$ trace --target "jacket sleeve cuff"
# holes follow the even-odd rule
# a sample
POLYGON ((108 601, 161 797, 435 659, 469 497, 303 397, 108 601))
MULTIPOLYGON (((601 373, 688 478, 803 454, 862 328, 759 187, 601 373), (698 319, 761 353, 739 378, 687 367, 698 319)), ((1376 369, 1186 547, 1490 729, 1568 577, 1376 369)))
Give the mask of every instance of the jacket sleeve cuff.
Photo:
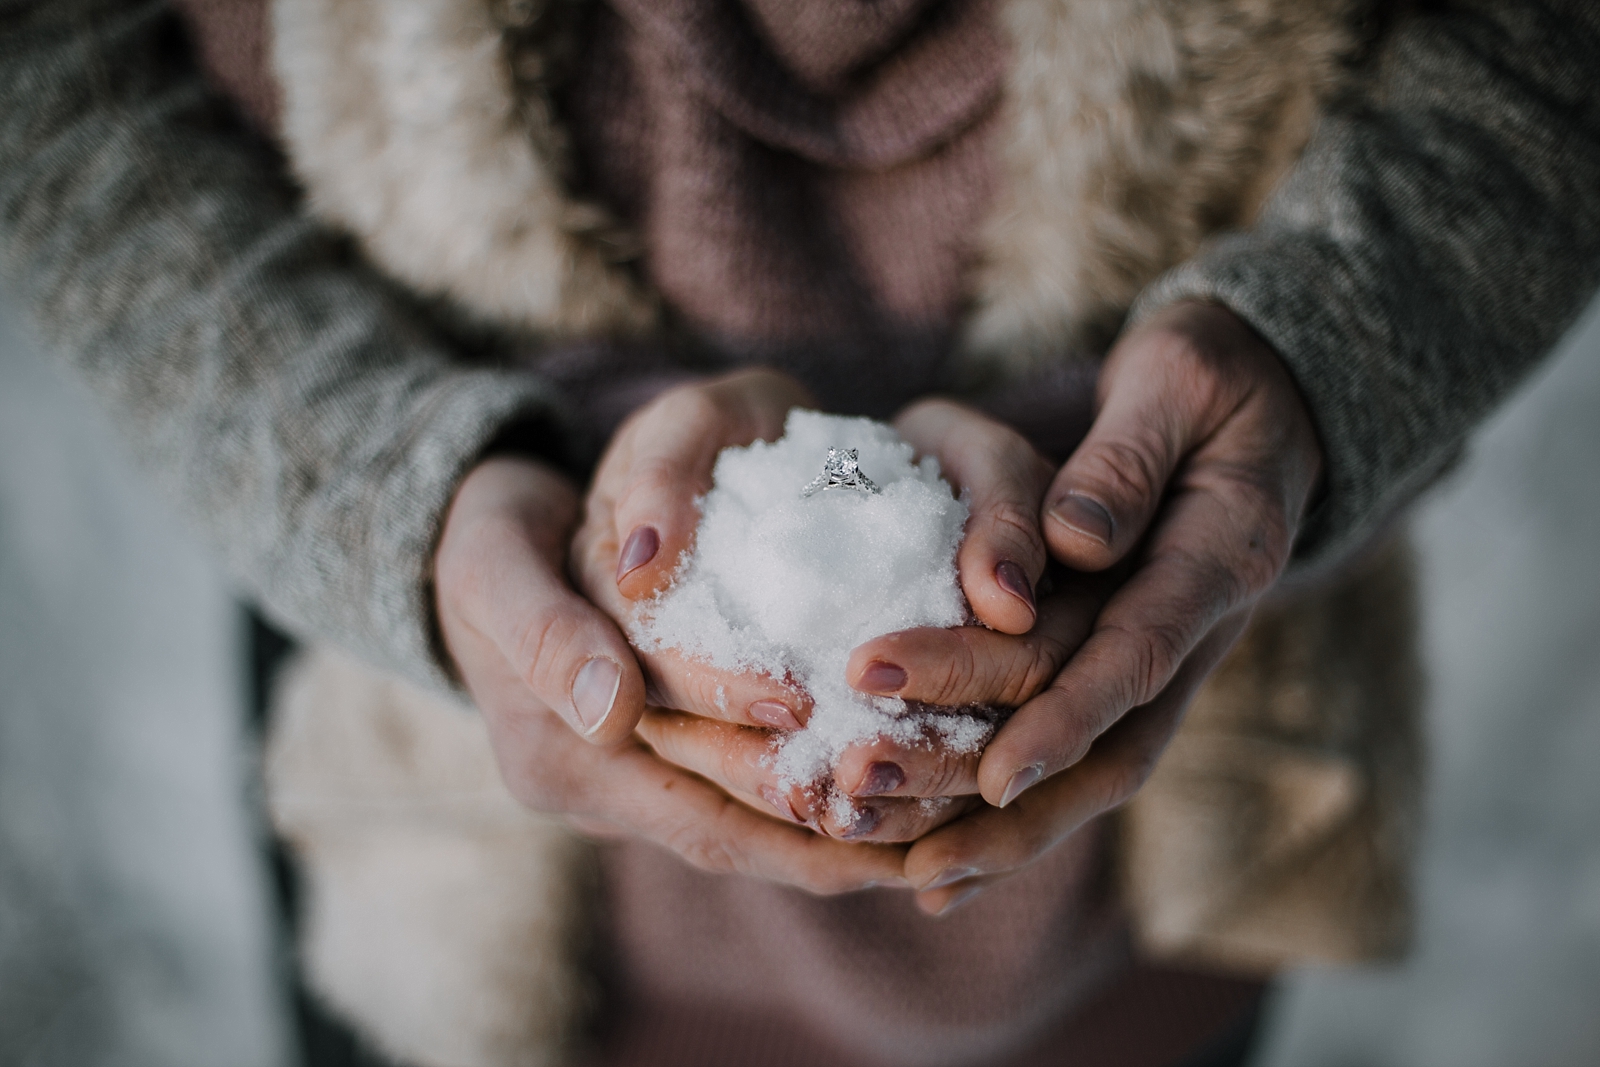
POLYGON ((1323 449, 1323 489, 1302 524, 1291 566, 1298 570, 1332 565, 1354 552, 1385 526, 1395 512, 1448 468, 1460 452, 1457 442, 1438 449, 1429 434, 1435 423, 1424 399, 1436 396, 1440 388, 1400 360, 1381 358, 1385 341, 1341 299, 1341 278, 1349 273, 1308 234, 1278 240, 1246 234, 1220 239, 1192 260, 1167 273, 1143 293, 1134 308, 1129 323, 1143 321, 1162 308, 1187 299, 1218 304, 1234 312, 1275 349, 1297 386, 1310 412, 1323 449))
POLYGON ((369 661, 436 691, 459 687, 440 635, 435 608, 433 559, 449 504, 460 481, 496 442, 514 436, 520 452, 540 452, 540 441, 552 442, 552 453, 543 457, 559 464, 560 430, 549 390, 533 377, 499 372, 444 368, 420 381, 399 374, 379 389, 383 411, 372 414, 395 427, 381 448, 340 466, 338 475, 302 499, 303 512, 277 537, 267 539, 270 555, 259 586, 263 608, 299 633, 324 634, 369 661))

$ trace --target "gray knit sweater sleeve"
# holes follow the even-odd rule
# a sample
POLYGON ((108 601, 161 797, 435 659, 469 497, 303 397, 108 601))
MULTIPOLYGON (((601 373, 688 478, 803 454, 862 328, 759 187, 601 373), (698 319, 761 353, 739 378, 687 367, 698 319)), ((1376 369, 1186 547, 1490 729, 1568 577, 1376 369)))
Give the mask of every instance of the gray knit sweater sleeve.
POLYGON ((1556 342, 1600 283, 1600 4, 1589 0, 1484 0, 1429 5, 1393 27, 1368 85, 1325 119, 1301 161, 1252 231, 1218 240, 1147 290, 1134 311, 1136 319, 1182 297, 1210 300, 1229 306, 1275 346, 1296 379, 1319 426, 1327 464, 1326 493, 1304 530, 1296 555, 1301 564, 1339 556, 1433 479, 1457 455, 1468 432, 1556 342))
POLYGON ((440 520, 460 476, 493 437, 514 422, 543 418, 548 406, 542 385, 531 377, 462 367, 410 317, 403 301, 302 214, 279 161, 209 98, 175 22, 159 4, 88 0, 0 1, 0 259, 8 287, 31 313, 48 342, 91 383, 143 459, 198 518, 232 568, 274 615, 305 636, 329 639, 425 683, 446 684, 432 624, 430 562, 440 520))

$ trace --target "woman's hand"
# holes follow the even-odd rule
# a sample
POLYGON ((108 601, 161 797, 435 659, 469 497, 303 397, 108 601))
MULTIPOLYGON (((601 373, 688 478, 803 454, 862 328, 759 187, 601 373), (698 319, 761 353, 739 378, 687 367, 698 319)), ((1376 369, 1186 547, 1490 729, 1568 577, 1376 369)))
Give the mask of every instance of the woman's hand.
MULTIPOLYGON (((616 621, 628 620, 636 603, 667 588, 683 554, 691 547, 699 521, 698 498, 710 490, 715 459, 722 448, 780 437, 788 410, 809 402, 808 393, 792 377, 758 368, 670 390, 636 412, 621 426, 599 464, 586 504, 584 522, 573 541, 573 574, 585 594, 616 621)), ((781 679, 718 670, 669 651, 637 655, 649 676, 652 704, 751 727, 797 730, 810 715, 808 695, 781 679)))
POLYGON ((560 474, 537 462, 507 457, 487 460, 464 479, 451 505, 435 561, 437 609, 444 641, 466 686, 485 717, 503 778, 515 798, 535 810, 564 814, 588 832, 632 834, 661 843, 703 870, 740 872, 821 892, 840 892, 886 882, 899 884, 903 849, 845 844, 758 814, 716 788, 655 756, 631 736, 645 709, 645 679, 625 639, 612 621, 569 587, 565 577, 568 538, 577 516, 577 492, 560 474))
POLYGON ((932 638, 916 631, 894 636, 916 651, 899 653, 883 640, 857 651, 857 658, 894 663, 906 677, 897 692, 981 698, 979 685, 950 686, 947 679, 993 676, 989 692, 1011 685, 1029 696, 981 755, 974 783, 989 805, 919 840, 908 853, 906 873, 926 910, 941 911, 990 882, 1024 867, 1094 817, 1127 801, 1146 779, 1193 694, 1240 634, 1255 602, 1280 575, 1321 468, 1321 452, 1307 409, 1274 351, 1233 315, 1220 307, 1189 303, 1171 308, 1118 342, 1101 373, 1099 414, 1087 438, 1049 485, 1043 527, 1051 555, 1077 573, 1063 584, 1088 637, 1046 686, 1035 685, 1042 668, 1034 655, 999 651, 957 672, 940 663, 932 638))

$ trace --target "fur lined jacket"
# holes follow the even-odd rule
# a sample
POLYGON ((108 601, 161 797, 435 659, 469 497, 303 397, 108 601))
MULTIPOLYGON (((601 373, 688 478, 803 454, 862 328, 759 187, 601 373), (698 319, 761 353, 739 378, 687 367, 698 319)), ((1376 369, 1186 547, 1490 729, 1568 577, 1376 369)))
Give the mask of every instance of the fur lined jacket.
POLYGON ((322 992, 384 1049, 421 1064, 549 1063, 566 1056, 590 995, 584 946, 598 922, 642 984, 734 1000, 756 988, 866 1062, 995 1062, 1026 1047, 1123 969, 1126 921, 1147 951, 1249 966, 1393 955, 1407 936, 1406 862, 1415 830, 1418 692, 1408 555, 1393 541, 1268 606, 1201 696, 1151 783, 1131 806, 941 933, 908 919, 887 892, 826 904, 727 879, 714 886, 641 849, 598 855, 556 823, 517 809, 498 783, 481 725, 453 703, 431 616, 430 555, 453 486, 487 446, 510 439, 580 466, 619 417, 665 381, 757 359, 793 369, 833 407, 879 414, 928 389, 956 390, 1013 421, 1048 451, 1096 356, 1124 323, 1181 298, 1223 302, 1277 348, 1304 394, 1324 442, 1328 486, 1297 547, 1301 572, 1348 557, 1453 458, 1469 430, 1553 343, 1600 281, 1600 13, 1578 0, 1390 5, 1362 0, 1008 0, 874 5, 542 0, 286 0, 189 4, 211 81, 193 63, 190 39, 158 3, 9 1, 0 24, 0 252, 11 285, 260 600, 302 635, 350 650, 309 655, 286 682, 268 766, 274 818, 305 859, 313 898, 307 960, 322 992), (928 974, 869 981, 878 965, 914 958, 928 974), (215 99, 219 82, 253 115, 252 131, 215 99))

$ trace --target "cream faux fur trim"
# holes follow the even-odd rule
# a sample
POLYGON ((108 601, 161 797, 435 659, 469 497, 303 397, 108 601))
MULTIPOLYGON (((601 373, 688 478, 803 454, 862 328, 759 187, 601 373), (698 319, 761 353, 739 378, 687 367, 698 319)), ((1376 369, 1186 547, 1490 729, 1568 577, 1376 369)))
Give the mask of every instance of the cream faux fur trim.
MULTIPOLYGON (((1009 371, 1105 347, 1137 293, 1164 270, 1190 256, 1208 233, 1248 222, 1306 143, 1322 102, 1341 85, 1344 63, 1359 43, 1353 27, 1372 0, 1007 0, 1002 20, 1016 50, 1005 102, 1002 194, 982 237, 964 346, 976 364, 1009 371)), ((358 237, 380 266, 425 293, 442 294, 490 321, 556 334, 632 333, 655 322, 656 304, 618 264, 637 250, 601 206, 573 199, 563 185, 565 147, 551 110, 540 56, 564 47, 552 41, 519 50, 507 46, 569 3, 538 0, 274 0, 274 63, 285 94, 283 133, 315 211, 358 237)))
POLYGON ((637 333, 655 322, 656 304, 613 262, 632 253, 631 243, 601 207, 569 198, 561 180, 560 141, 540 89, 537 63, 514 79, 508 37, 571 4, 558 0, 273 0, 273 63, 284 93, 283 135, 314 212, 357 237, 378 266, 425 294, 447 296, 462 308, 492 322, 557 335, 637 333))
POLYGON ((1409 544, 1401 539, 1371 554, 1357 569, 1332 586, 1259 611, 1245 637, 1203 687, 1174 741, 1124 815, 1124 875, 1135 930, 1149 952, 1267 970, 1307 959, 1347 962, 1395 959, 1405 951, 1411 934, 1410 858, 1417 842, 1422 747, 1414 565, 1409 544))
POLYGON ((1365 0, 1007 0, 1002 17, 1016 55, 1008 82, 1002 150, 1005 169, 998 206, 983 233, 965 344, 977 364, 1007 370, 1104 351, 1136 295, 1160 273, 1189 257, 1210 232, 1248 223, 1308 140, 1321 104, 1340 85, 1344 61, 1357 46, 1356 22, 1365 0))
POLYGON ((299 855, 306 893, 302 947, 304 965, 312 988, 380 1051, 411 1067, 552 1067, 565 1061, 594 994, 582 958, 591 927, 592 850, 559 820, 525 811, 502 785, 481 716, 322 648, 292 663, 277 688, 265 773, 272 821, 299 855))

